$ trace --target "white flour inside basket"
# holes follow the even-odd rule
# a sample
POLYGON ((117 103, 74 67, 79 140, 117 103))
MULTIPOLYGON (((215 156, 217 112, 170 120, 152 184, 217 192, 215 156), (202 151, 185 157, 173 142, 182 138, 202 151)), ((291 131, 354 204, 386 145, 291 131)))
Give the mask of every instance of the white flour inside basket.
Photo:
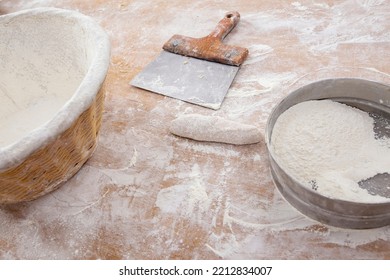
POLYGON ((359 186, 358 182, 372 177, 378 174, 386 173, 390 174, 390 139, 379 139, 374 132, 374 120, 368 113, 346 105, 328 100, 320 101, 307 101, 296 105, 290 108, 281 115, 276 122, 272 132, 271 146, 276 159, 281 166, 290 174, 307 187, 311 188, 328 197, 357 202, 370 203, 390 201, 390 198, 374 195, 359 186))

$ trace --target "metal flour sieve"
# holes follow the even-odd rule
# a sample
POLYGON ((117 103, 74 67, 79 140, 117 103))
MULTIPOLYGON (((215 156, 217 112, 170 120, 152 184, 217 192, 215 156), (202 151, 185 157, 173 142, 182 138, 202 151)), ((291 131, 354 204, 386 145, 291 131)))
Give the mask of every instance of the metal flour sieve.
MULTIPOLYGON (((301 212, 309 217, 326 224, 339 227, 356 229, 373 228, 390 225, 390 202, 376 203, 362 203, 330 198, 306 187, 296 180, 281 167, 282 163, 278 163, 271 149, 271 138, 274 125, 279 116, 289 108, 299 103, 310 100, 328 99, 349 105, 369 113, 375 119, 374 130, 377 137, 385 137, 390 138, 390 86, 371 81, 360 79, 342 78, 340 79, 328 79, 312 83, 296 90, 283 99, 273 110, 268 119, 266 128, 265 139, 269 155, 271 172, 275 185, 287 201, 301 212)), ((390 198, 390 174, 376 174, 378 175, 363 181, 359 182, 359 186, 370 193, 390 198)))

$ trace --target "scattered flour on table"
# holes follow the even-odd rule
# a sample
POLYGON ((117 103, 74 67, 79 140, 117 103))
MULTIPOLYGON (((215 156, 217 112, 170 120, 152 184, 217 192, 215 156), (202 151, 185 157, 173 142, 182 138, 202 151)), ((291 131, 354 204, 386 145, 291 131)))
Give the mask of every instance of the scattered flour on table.
POLYGON ((283 168, 299 181, 322 194, 332 198, 365 203, 390 201, 389 198, 369 194, 366 190, 359 187, 358 182, 372 177, 377 174, 386 173, 390 174, 390 139, 376 139, 374 131, 374 119, 367 113, 347 105, 327 100, 322 101, 309 101, 298 104, 290 108, 279 117, 274 126, 271 142, 274 155, 283 168))
POLYGON ((204 188, 198 185, 186 184, 180 184, 182 185, 177 185, 161 190, 158 194, 156 202, 156 206, 160 208, 164 213, 179 213, 184 214, 188 216, 193 212, 195 208, 204 209, 208 209, 209 200, 208 196, 204 188))
POLYGON ((199 165, 195 164, 192 168, 190 174, 188 174, 188 178, 183 183, 159 190, 156 201, 156 206, 164 213, 177 214, 179 212, 180 216, 193 218, 199 215, 202 216, 210 209, 210 204, 214 198, 212 194, 209 195, 206 190, 206 184, 203 182, 199 165))

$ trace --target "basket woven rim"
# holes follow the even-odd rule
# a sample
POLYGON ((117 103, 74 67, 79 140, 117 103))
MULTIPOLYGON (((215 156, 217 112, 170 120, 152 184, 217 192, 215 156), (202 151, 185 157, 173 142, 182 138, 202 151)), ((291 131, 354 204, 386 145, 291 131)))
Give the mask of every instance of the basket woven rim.
POLYGON ((35 129, 31 131, 28 135, 9 145, 0 148, 0 171, 16 165, 20 163, 24 160, 32 153, 52 140, 69 128, 80 115, 91 106, 96 96, 104 81, 108 71, 110 59, 110 42, 107 33, 101 28, 97 22, 90 17, 76 11, 56 8, 35 8, 21 11, 0 16, 0 23, 12 21, 18 17, 31 16, 37 16, 49 18, 54 17, 61 17, 75 20, 88 34, 89 41, 95 49, 95 54, 82 81, 72 96, 56 114, 51 120, 35 129))

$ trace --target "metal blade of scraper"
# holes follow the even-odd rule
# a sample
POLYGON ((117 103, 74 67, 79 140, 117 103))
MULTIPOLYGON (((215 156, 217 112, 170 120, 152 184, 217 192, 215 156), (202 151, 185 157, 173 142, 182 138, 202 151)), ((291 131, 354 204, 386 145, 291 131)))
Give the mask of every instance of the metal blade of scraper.
POLYGON ((205 107, 213 109, 219 109, 237 72, 239 67, 188 57, 171 53, 163 50, 162 53, 131 81, 131 85, 174 98, 205 107))
POLYGON ((213 109, 219 109, 239 69, 239 67, 248 55, 248 50, 245 48, 226 45, 221 42, 227 35, 238 23, 240 16, 238 12, 228 12, 213 31, 208 36, 201 38, 192 38, 179 35, 175 35, 164 44, 162 53, 131 81, 131 85, 201 106, 213 109))

